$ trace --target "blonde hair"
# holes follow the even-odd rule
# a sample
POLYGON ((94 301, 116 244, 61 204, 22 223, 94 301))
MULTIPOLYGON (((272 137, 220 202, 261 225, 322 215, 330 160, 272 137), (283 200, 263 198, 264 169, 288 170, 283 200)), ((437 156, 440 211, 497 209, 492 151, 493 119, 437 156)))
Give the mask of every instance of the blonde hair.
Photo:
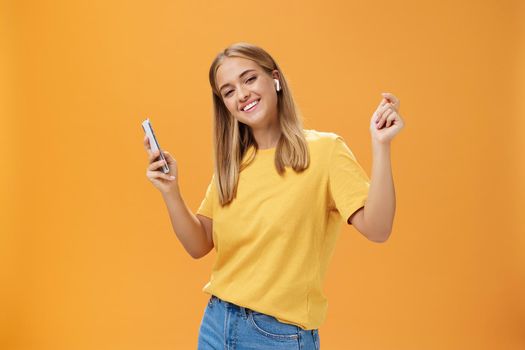
POLYGON ((226 57, 239 57, 252 60, 260 66, 270 76, 273 70, 278 70, 281 89, 277 94, 278 119, 281 131, 281 136, 276 147, 274 163, 278 173, 282 176, 285 172, 285 166, 290 166, 295 172, 301 172, 308 168, 310 161, 308 146, 303 130, 303 124, 284 75, 274 59, 263 49, 249 43, 239 42, 231 45, 218 54, 212 63, 209 72, 209 80, 212 90, 214 116, 213 123, 213 137, 215 184, 221 206, 229 204, 236 196, 239 173, 252 162, 258 150, 258 146, 250 127, 237 121, 229 112, 221 96, 216 83, 216 71, 226 57), (251 145, 256 150, 247 163, 240 164, 251 145))

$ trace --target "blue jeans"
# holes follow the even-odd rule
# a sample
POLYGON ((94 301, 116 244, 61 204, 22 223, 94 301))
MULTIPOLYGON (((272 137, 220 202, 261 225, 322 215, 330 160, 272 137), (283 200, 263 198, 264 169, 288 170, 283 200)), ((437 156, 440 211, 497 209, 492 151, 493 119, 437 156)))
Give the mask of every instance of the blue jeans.
POLYGON ((223 300, 213 295, 208 302, 201 322, 198 339, 198 350, 261 350, 265 349, 272 350, 294 350, 320 350, 320 343, 318 329, 306 330, 294 325, 280 322, 275 317, 246 308, 223 300))

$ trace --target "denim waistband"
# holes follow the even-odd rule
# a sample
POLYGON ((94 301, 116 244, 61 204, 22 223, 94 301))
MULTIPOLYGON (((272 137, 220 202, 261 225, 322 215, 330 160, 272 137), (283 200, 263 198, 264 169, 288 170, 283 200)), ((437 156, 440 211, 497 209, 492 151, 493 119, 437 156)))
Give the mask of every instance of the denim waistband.
POLYGON ((237 304, 224 300, 214 295, 211 295, 210 300, 210 302, 216 301, 216 302, 224 304, 226 307, 226 304, 229 308, 236 309, 242 309, 251 310, 251 309, 237 305, 237 304))
POLYGON ((201 333, 207 336, 208 341, 212 338, 227 342, 237 342, 236 336, 261 336, 260 340, 264 343, 274 341, 282 342, 285 340, 292 340, 299 341, 301 348, 308 349, 319 349, 319 335, 317 329, 306 330, 294 324, 282 324, 277 318, 234 303, 222 299, 217 296, 210 293, 208 304, 202 323, 199 337, 199 342, 201 342, 201 333), (217 338, 217 334, 223 334, 230 337, 225 340, 220 337, 217 338), (215 336, 206 335, 207 332, 211 332, 214 328, 215 336), (239 316, 247 321, 241 322, 239 316), (229 330, 235 330, 230 335, 229 330), (272 318, 265 317, 260 315, 266 315, 272 318), (292 329, 292 325, 297 332, 292 329), (236 337, 231 338, 232 334, 236 337))
POLYGON ((231 309, 238 310, 241 314, 242 316, 246 317, 249 313, 255 311, 246 307, 240 306, 231 302, 222 299, 214 295, 211 295, 209 302, 210 304, 215 302, 223 304, 223 305, 229 309, 231 309))
MULTIPOLYGON (((254 312, 258 314, 262 314, 259 312, 246 307, 240 306, 231 302, 229 302, 218 297, 212 294, 209 300, 210 305, 211 304, 215 302, 223 304, 223 305, 229 309, 231 309, 238 310, 243 317, 245 318, 250 314, 248 313, 254 312)), ((313 329, 311 330, 307 330, 304 332, 309 332, 313 334, 317 331, 319 330, 317 329, 313 329)), ((300 327, 296 326, 298 330, 302 330, 300 327)), ((270 316, 273 317, 275 316, 270 316)))

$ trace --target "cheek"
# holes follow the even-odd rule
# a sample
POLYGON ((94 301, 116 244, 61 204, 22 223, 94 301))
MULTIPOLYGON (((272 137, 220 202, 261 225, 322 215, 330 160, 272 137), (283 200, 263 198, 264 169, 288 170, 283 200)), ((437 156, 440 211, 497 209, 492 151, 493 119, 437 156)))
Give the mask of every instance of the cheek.
POLYGON ((266 94, 266 102, 267 106, 272 107, 277 105, 277 97, 275 93, 275 91, 268 91, 266 94))
POLYGON ((227 100, 223 100, 223 102, 230 113, 234 113, 235 111, 235 107, 232 102, 227 100))

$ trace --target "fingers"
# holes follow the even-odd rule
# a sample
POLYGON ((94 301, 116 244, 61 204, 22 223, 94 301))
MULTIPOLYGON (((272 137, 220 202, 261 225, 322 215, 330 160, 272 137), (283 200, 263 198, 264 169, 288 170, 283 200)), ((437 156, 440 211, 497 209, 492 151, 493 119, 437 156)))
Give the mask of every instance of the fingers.
POLYGON ((149 163, 151 163, 155 161, 160 156, 160 152, 159 150, 151 151, 150 149, 149 154, 149 163))
POLYGON ((394 122, 396 118, 396 114, 397 113, 393 112, 389 114, 389 115, 386 119, 386 128, 390 127, 394 122))
MULTIPOLYGON (((381 127, 385 126, 385 124, 387 121, 388 115, 385 113, 378 123, 376 125, 378 129, 383 128, 381 127)), ((391 112, 391 110, 387 110, 390 112, 391 112)))
POLYGON ((164 156, 166 159, 169 165, 170 164, 175 162, 175 160, 174 159, 169 152, 165 151, 164 152, 163 150, 164 156))
POLYGON ((397 97, 391 93, 386 92, 384 93, 380 94, 389 101, 393 103, 394 104, 398 102, 399 101, 397 97))
POLYGON ((389 103, 387 103, 377 108, 375 115, 375 120, 374 120, 376 123, 379 122, 384 112, 394 107, 389 103))
POLYGON ((381 94, 383 97, 385 99, 393 105, 396 110, 400 109, 399 108, 400 102, 398 98, 394 95, 391 93, 386 92, 381 94))
POLYGON ((146 175, 150 180, 157 179, 164 179, 170 181, 171 181, 175 180, 175 176, 174 176, 167 174, 164 173, 160 171, 149 171, 149 169, 146 173, 146 175))
POLYGON ((175 177, 169 174, 165 174, 165 173, 159 170, 157 170, 167 163, 167 160, 161 159, 160 160, 152 162, 148 167, 146 172, 146 176, 150 179, 159 179, 159 178, 171 181, 175 179, 175 177))
MULTIPOLYGON (((387 103, 380 107, 379 108, 374 118, 375 118, 376 128, 380 128, 384 125, 387 120, 388 117, 395 111, 393 107, 390 103, 387 103)), ((389 124, 388 123, 387 127, 391 125, 389 124)))
POLYGON ((148 157, 150 164, 152 160, 156 158, 157 157, 153 155, 152 152, 149 142, 149 139, 146 134, 143 140, 144 147, 148 154, 148 157))
POLYGON ((153 162, 149 165, 147 169, 150 171, 153 171, 161 167, 166 164, 166 161, 164 159, 160 159, 160 160, 153 162))
POLYGON ((168 152, 162 151, 166 159, 160 159, 156 161, 154 160, 160 157, 160 150, 152 151, 149 143, 149 139, 146 135, 143 140, 144 148, 148 153, 149 165, 147 168, 146 175, 150 180, 159 179, 163 179, 171 182, 175 180, 175 176, 169 174, 165 174, 164 172, 157 170, 167 163, 172 163, 175 161, 168 152))
MULTIPOLYGON (((150 163, 151 163, 160 156, 160 150, 152 151, 150 146, 149 143, 149 139, 146 135, 143 140, 144 147, 148 153, 148 158, 150 163)), ((168 154, 169 156, 169 153, 165 151, 163 151, 164 155, 168 154)))

